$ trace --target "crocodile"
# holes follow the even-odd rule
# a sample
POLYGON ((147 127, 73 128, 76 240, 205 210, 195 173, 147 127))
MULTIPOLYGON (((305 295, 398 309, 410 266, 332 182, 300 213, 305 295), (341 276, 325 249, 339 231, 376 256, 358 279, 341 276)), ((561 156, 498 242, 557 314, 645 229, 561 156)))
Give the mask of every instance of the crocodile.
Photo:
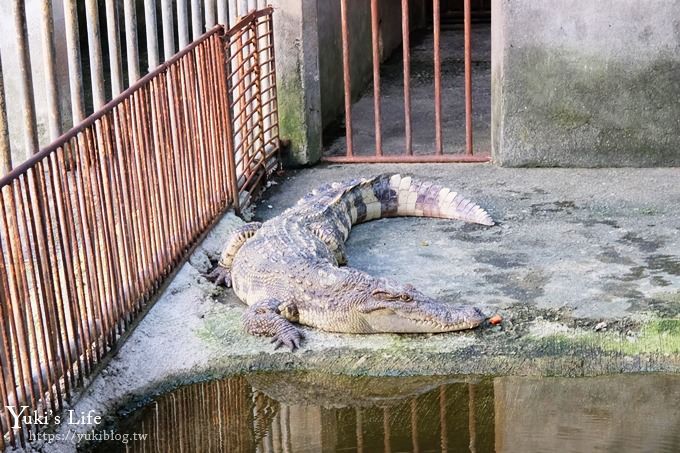
POLYGON ((427 181, 420 181, 397 174, 384 174, 373 177, 325 184, 307 195, 280 215, 262 223, 256 222, 248 223, 233 232, 227 242, 216 267, 209 276, 215 283, 231 287, 239 298, 249 306, 242 317, 246 332, 254 335, 271 337, 276 349, 284 345, 295 351, 305 336, 296 323, 331 332, 354 333, 436 333, 472 329, 483 323, 486 317, 478 308, 468 305, 443 302, 427 296, 411 285, 374 277, 365 272, 347 266, 345 243, 353 225, 386 217, 415 216, 460 220, 490 226, 495 223, 485 210, 452 190, 427 181))

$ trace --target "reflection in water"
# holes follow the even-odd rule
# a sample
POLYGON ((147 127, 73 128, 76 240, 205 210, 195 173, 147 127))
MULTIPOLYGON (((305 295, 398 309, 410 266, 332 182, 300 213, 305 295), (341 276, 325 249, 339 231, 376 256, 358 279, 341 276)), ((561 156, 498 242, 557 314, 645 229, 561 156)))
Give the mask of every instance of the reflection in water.
POLYGON ((453 377, 360 378, 310 373, 258 374, 187 386, 165 395, 129 416, 121 424, 121 433, 149 434, 145 441, 131 441, 127 444, 109 443, 100 445, 98 451, 221 452, 360 452, 501 451, 505 452, 586 451, 680 451, 680 376, 644 375, 573 379, 559 378, 499 378, 467 381, 453 377))

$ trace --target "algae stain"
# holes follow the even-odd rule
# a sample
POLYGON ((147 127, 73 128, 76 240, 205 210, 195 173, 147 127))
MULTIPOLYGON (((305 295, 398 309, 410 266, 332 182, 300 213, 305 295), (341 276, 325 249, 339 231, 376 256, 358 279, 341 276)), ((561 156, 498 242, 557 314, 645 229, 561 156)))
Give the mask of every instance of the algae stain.
POLYGON ((204 324, 194 332, 198 338, 207 343, 217 344, 232 343, 247 336, 243 331, 241 316, 242 311, 236 310, 229 310, 224 312, 208 314, 205 318, 204 324))
POLYGON ((646 261, 649 269, 655 271, 660 271, 672 275, 680 276, 680 258, 676 256, 672 255, 664 255, 658 254, 647 257, 646 261))
POLYGON ((626 334, 615 332, 574 332, 571 336, 561 333, 530 340, 535 343, 543 350, 549 349, 560 353, 569 352, 575 353, 590 350, 595 352, 621 354, 628 356, 635 356, 645 354, 664 354, 673 355, 680 354, 680 319, 659 319, 648 321, 642 325, 637 333, 626 334))
POLYGON ((552 106, 549 113, 552 120, 556 125, 568 129, 575 129, 584 126, 589 123, 593 115, 586 111, 580 110, 570 106, 557 104, 559 105, 552 106))

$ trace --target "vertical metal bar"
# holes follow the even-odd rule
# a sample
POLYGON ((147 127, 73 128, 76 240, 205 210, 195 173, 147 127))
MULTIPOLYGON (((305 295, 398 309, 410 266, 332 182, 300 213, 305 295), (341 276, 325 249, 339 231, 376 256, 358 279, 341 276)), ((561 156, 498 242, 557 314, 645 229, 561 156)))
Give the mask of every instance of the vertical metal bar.
MULTIPOLYGON (((1 364, 0 375, 2 378, 2 393, 3 413, 6 420, 10 420, 9 406, 19 406, 19 401, 17 397, 17 391, 20 387, 17 382, 10 344, 11 336, 10 317, 9 319, 10 304, 1 303, 0 306, 0 337, 2 349, 2 356, 3 360, 1 364)), ((5 258, 0 255, 0 295, 3 300, 10 301, 9 278, 5 264, 5 258)), ((3 220, 0 224, 0 249, 5 250, 9 250, 10 245, 7 243, 8 237, 7 233, 1 228, 6 222, 3 215, 3 220)), ((16 446, 15 433, 13 429, 8 429, 9 439, 11 445, 16 446)), ((0 201, 4 202, 1 190, 0 192, 0 201)))
POLYGON ((380 78, 380 24, 378 0, 371 0, 371 28, 372 46, 373 78, 374 100, 375 145, 375 152, 377 156, 382 156, 382 150, 381 117, 381 101, 380 78))
POLYGON ((76 278, 74 274, 72 251, 73 245, 70 235, 70 224, 67 220, 66 215, 72 215, 71 211, 65 208, 64 195, 65 189, 60 179, 63 170, 59 167, 62 161, 59 155, 63 155, 64 149, 53 154, 48 162, 50 174, 52 178, 51 186, 53 190, 53 196, 56 212, 55 221, 58 227, 61 256, 65 275, 66 289, 70 319, 70 326, 75 347, 73 351, 75 355, 72 365, 78 364, 78 383, 82 385, 84 372, 88 372, 87 363, 83 355, 85 354, 83 332, 80 328, 78 321, 82 319, 76 287, 76 278))
POLYGON ((410 406, 410 419, 411 429, 412 449, 413 453, 419 453, 420 450, 419 447, 418 428, 417 399, 412 399, 410 406))
POLYGON ((448 451, 447 412, 446 388, 443 384, 439 389, 439 401, 440 409, 439 413, 440 423, 440 441, 441 451, 445 453, 448 451))
POLYGON ((7 114, 5 98, 4 80, 2 64, 2 60, 0 56, 0 177, 9 172, 12 167, 11 144, 10 146, 8 127, 7 114))
POLYGON ((144 0, 145 20, 145 29, 147 46, 148 66, 149 71, 153 70, 159 63, 158 39, 157 32, 156 0, 144 0))
POLYGON ((83 366, 80 370, 79 380, 82 384, 83 373, 89 374, 92 368, 93 359, 91 348, 93 341, 87 315, 87 296, 84 289, 87 285, 84 269, 80 264, 80 257, 82 252, 78 208, 77 202, 73 204, 72 199, 75 195, 76 186, 74 180, 72 171, 66 171, 67 168, 72 168, 72 162, 65 161, 65 156, 75 156, 70 143, 65 143, 63 153, 57 153, 57 174, 52 176, 58 176, 61 180, 61 188, 59 192, 62 196, 63 211, 67 216, 60 215, 59 223, 65 230, 62 235, 62 242, 67 245, 65 249, 67 258, 67 274, 73 278, 74 311, 77 315, 78 326, 82 341, 83 366))
POLYGON ((236 22, 237 14, 237 0, 228 0, 228 27, 229 27, 233 26, 236 22))
POLYGON ((433 22, 434 44, 434 79, 435 101, 435 149, 437 155, 441 155, 443 151, 442 134, 441 90, 441 69, 440 34, 440 0, 433 0, 433 22))
POLYGON ((179 48, 182 49, 188 45, 189 41, 189 20, 187 14, 187 0, 176 0, 177 12, 177 24, 178 32, 179 48))
POLYGON ((11 330, 16 333, 13 339, 17 358, 16 362, 22 384, 20 400, 26 404, 31 404, 37 408, 37 400, 32 381, 33 371, 30 358, 31 350, 29 343, 29 332, 25 322, 25 313, 27 305, 30 305, 30 293, 28 288, 26 264, 31 264, 30 260, 25 259, 24 251, 28 252, 27 248, 21 238, 20 227, 22 223, 18 218, 21 213, 21 195, 17 187, 17 197, 15 195, 16 182, 6 188, 5 195, 0 207, 3 211, 2 218, 9 222, 10 228, 5 225, 5 230, 9 232, 9 241, 11 246, 4 252, 8 254, 8 259, 12 264, 14 277, 13 294, 11 307, 12 313, 12 321, 11 330))
POLYGON ((476 417, 475 413, 476 401, 476 391, 475 384, 470 383, 468 386, 468 426, 470 442, 469 443, 469 448, 471 453, 476 453, 476 417))
POLYGON ((41 4, 42 40, 43 64, 45 72, 46 90, 46 99, 48 110, 48 127, 51 140, 55 140, 61 134, 61 118, 59 106, 59 98, 55 67, 55 53, 53 40, 54 26, 53 28, 52 0, 43 0, 41 4))
MULTIPOLYGON (((230 107, 233 101, 233 93, 231 85, 229 82, 229 75, 231 71, 227 63, 226 79, 225 81, 227 102, 225 108, 225 121, 227 137, 226 136, 227 144, 226 151, 227 155, 229 190, 236 213, 240 213, 240 205, 235 158, 233 120, 232 115, 232 111, 230 107)), ((225 62, 229 62, 231 54, 231 48, 229 38, 227 40, 222 48, 225 62)), ((233 11, 230 3, 230 22, 233 11)))
POLYGON ((17 45, 17 56, 19 64, 19 69, 21 73, 20 89, 22 100, 24 125, 23 123, 24 140, 26 157, 28 158, 37 152, 39 148, 35 109, 35 103, 33 87, 29 46, 26 21, 24 0, 13 0, 13 9, 16 39, 17 45))
POLYGON ((216 22, 215 21, 215 0, 204 0, 204 4, 205 24, 206 30, 208 30, 214 26, 216 22))
POLYGON ((355 410, 356 419, 355 430, 356 437, 357 453, 363 453, 364 449, 363 428, 363 410, 358 406, 355 410))
POLYGON ((257 110, 258 114, 257 125, 259 129, 259 136, 261 151, 261 167, 266 173, 267 162, 267 158, 265 146, 263 102, 262 93, 262 68, 260 62, 260 46, 259 23, 259 19, 255 19, 253 24, 254 44, 253 48, 254 56, 254 62, 256 70, 254 78, 255 92, 255 97, 257 105, 257 110))
POLYGON ((107 37, 109 45, 109 61, 111 76, 112 95, 116 97, 122 90, 122 77, 121 64, 120 47, 119 30, 117 4, 117 0, 105 0, 106 19, 107 37))
POLYGON ((465 106, 466 112, 465 116, 466 126, 466 155, 473 155, 473 141, 472 118, 472 76, 471 39, 471 4, 470 0, 464 0, 464 27, 465 53, 464 57, 465 61, 465 106))
POLYGON ((202 35, 204 30, 202 21, 202 17, 201 4, 200 0, 191 0, 192 27, 192 36, 194 40, 198 39, 202 35))
POLYGON ((105 101, 101 44, 100 30, 98 10, 98 0, 86 0, 85 5, 87 20, 88 46, 91 77, 92 81, 93 103, 94 109, 97 110, 104 105, 105 101))
POLYGON ((389 407, 383 407, 383 420, 384 442, 384 453, 391 453, 391 440, 390 417, 390 411, 389 407))
MULTIPOLYGON (((35 307, 31 307, 33 315, 28 318, 29 331, 38 327, 34 335, 41 344, 35 350, 40 352, 44 362, 35 364, 39 385, 44 380, 49 393, 52 410, 60 410, 62 403, 61 386, 53 386, 59 377, 64 374, 64 370, 59 370, 55 342, 57 334, 54 309, 56 305, 53 295, 53 287, 52 276, 47 271, 53 267, 47 251, 46 236, 46 230, 42 214, 44 203, 44 197, 39 193, 36 180, 42 172, 40 163, 28 171, 20 181, 23 194, 24 219, 23 223, 26 230, 31 239, 33 254, 27 255, 26 260, 32 273, 35 307), (55 389, 58 402, 56 406, 53 398, 55 389)), ((61 358, 61 366, 65 365, 63 352, 61 358)), ((42 399, 45 393, 41 392, 39 398, 42 399)))
POLYGON ((124 10, 126 45, 127 56, 128 78, 128 84, 131 85, 140 77, 138 47, 137 22, 136 13, 136 2, 133 0, 124 0, 124 10))
POLYGON ((345 109, 346 148, 346 153, 347 157, 353 157, 352 126, 351 109, 352 105, 351 90, 350 65, 350 55, 349 36, 347 10, 347 0, 340 0, 341 12, 341 28, 342 44, 343 66, 344 95, 345 109))
MULTIPOLYGON (((13 184, 3 188, 0 192, 0 210, 2 222, 1 226, 6 240, 6 246, 3 251, 3 255, 0 259, 7 260, 7 267, 8 285, 6 293, 9 292, 9 299, 13 302, 7 305, 8 310, 6 331, 11 332, 10 340, 12 351, 13 366, 9 368, 16 373, 14 380, 16 384, 13 388, 15 392, 15 405, 30 404, 33 399, 33 385, 28 385, 31 374, 26 356, 28 345, 25 332, 21 324, 21 317, 16 314, 20 312, 20 305, 27 297, 24 274, 22 266, 23 262, 17 249, 20 248, 18 228, 16 224, 16 208, 14 204, 13 184)), ((19 431, 21 444, 25 446, 24 429, 19 431)))
POLYGON ((217 23, 224 25, 228 28, 228 5, 227 0, 217 0, 217 23))
POLYGON ((85 118, 85 112, 84 95, 82 81, 82 73, 77 11, 77 4, 76 0, 64 0, 63 4, 65 21, 67 53, 69 80, 69 84, 71 100, 72 122, 73 125, 80 123, 85 118))
POLYGON ((403 58, 404 111, 405 129, 405 152, 409 155, 413 155, 412 144, 411 102, 410 83, 410 34, 409 11, 409 0, 401 0, 402 18, 402 36, 403 58))
POLYGON ((172 0, 161 0, 162 18, 163 40, 164 56, 164 60, 168 60, 175 52, 174 31, 173 17, 172 4, 172 0))

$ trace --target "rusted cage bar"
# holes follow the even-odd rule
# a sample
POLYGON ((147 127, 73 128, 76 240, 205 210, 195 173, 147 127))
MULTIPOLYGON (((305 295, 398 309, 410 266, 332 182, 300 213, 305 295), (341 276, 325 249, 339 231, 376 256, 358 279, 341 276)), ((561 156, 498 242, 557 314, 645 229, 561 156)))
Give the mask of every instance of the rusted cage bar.
POLYGON ((375 153, 378 157, 382 155, 382 135, 381 130, 382 126, 381 113, 380 67, 380 24, 378 0, 371 0, 371 30, 372 52, 373 74, 374 110, 375 146, 375 153))
POLYGON ((145 22, 145 28, 147 48, 148 70, 150 71, 156 68, 160 61, 158 46, 157 24, 156 5, 156 0, 144 0, 145 22))
POLYGON ((466 114, 465 116, 466 122, 465 126, 466 130, 466 155, 473 155, 473 140, 472 117, 472 67, 471 44, 471 0, 464 0, 464 46, 465 74, 465 108, 466 114))
POLYGON ((11 144, 10 143, 5 95, 4 80, 2 66, 2 59, 0 56, 0 178, 11 170, 12 166, 11 144))
POLYGON ((230 41, 227 58, 229 68, 227 78, 230 88, 234 95, 231 105, 233 112, 234 147, 236 167, 241 174, 238 180, 238 190, 248 192, 261 181, 263 176, 272 171, 272 162, 276 162, 279 148, 278 141, 278 127, 276 103, 276 83, 274 77, 274 59, 273 22, 271 14, 263 13, 271 10, 267 8, 247 15, 229 30, 230 41), (263 103, 262 89, 265 80, 268 86, 268 93, 267 105, 263 103), (265 107, 270 111, 268 118, 264 116, 265 107), (265 129, 265 120, 272 121, 265 129))
POLYGON ((403 67, 404 111, 405 133, 405 154, 409 155, 413 155, 412 142, 411 102, 410 81, 410 32, 409 9, 409 0, 401 0, 402 16, 402 29, 403 67))
POLYGON ((90 70, 92 86, 92 93, 94 109, 99 109, 104 105, 106 97, 105 92, 100 31, 100 27, 97 0, 85 0, 85 9, 88 20, 87 21, 88 50, 90 62, 90 70))
POLYGON ((123 4, 125 25, 125 36, 127 57, 128 79, 128 83, 131 84, 138 80, 140 76, 138 47, 137 22, 135 3, 133 0, 125 0, 123 4))
POLYGON ((107 38, 109 43, 109 61, 111 90, 113 96, 117 96, 123 89, 121 58, 120 51, 119 24, 117 6, 116 0, 105 0, 107 38))
POLYGON ((35 109, 35 102, 32 78, 31 63, 29 53, 27 28, 26 21, 24 0, 13 0, 12 6, 13 10, 15 26, 15 32, 17 39, 17 47, 19 66, 21 73, 21 79, 20 88, 22 100, 23 111, 24 143, 26 151, 26 155, 30 156, 38 151, 38 138, 35 109))
POLYGON ((172 3, 172 0, 161 0, 163 42, 164 60, 168 60, 175 52, 174 23, 172 3))
POLYGON ((201 0, 191 0, 191 36, 196 39, 203 34, 203 17, 201 7, 201 0))
POLYGON ((386 120, 381 109, 380 60, 380 23, 379 1, 371 0, 371 30, 375 151, 371 154, 367 149, 357 149, 357 142, 353 141, 352 111, 351 48, 349 29, 350 8, 354 6, 347 0, 340 0, 342 56, 345 116, 345 154, 324 156, 323 160, 328 162, 349 163, 409 163, 488 162, 491 158, 489 153, 474 153, 473 138, 472 103, 471 0, 464 0, 464 9, 465 119, 465 148, 460 150, 447 149, 443 132, 444 113, 442 109, 442 65, 441 0, 432 0, 433 60, 434 142, 430 151, 421 149, 414 153, 411 94, 411 66, 409 6, 409 0, 401 0, 403 81, 404 123, 404 150, 383 149, 383 141, 387 139, 382 132, 382 122, 386 120))
POLYGON ((65 27, 66 32, 65 36, 67 51, 68 68, 71 105, 72 121, 74 125, 85 119, 85 112, 84 93, 82 81, 82 70, 80 46, 77 12, 77 5, 76 0, 63 0, 65 27))
MULTIPOLYGON (((64 402, 127 333, 135 319, 150 306, 157 291, 203 233, 228 207, 239 208, 242 193, 255 191, 278 164, 279 138, 275 114, 268 132, 264 129, 262 80, 269 77, 271 111, 276 113, 276 101, 271 8, 245 15, 231 30, 215 27, 126 90, 72 130, 0 179, 0 365, 0 396, 3 405, 26 405, 40 414, 63 409, 64 402), (244 141, 235 141, 235 115, 248 111, 251 117, 239 123, 244 141), (228 63, 234 55, 242 55, 243 67, 232 71, 228 63), (249 110, 235 110, 240 94, 249 110), (237 167, 236 153, 247 164, 237 167), (269 59, 262 58, 263 52, 271 51, 269 59)), ((31 426, 11 431, 7 409, 0 409, 0 424, 11 445, 24 444, 31 426)))
POLYGON ((435 114, 435 153, 440 156, 443 152, 442 128, 441 93, 441 8, 439 0, 433 0, 433 23, 434 49, 433 53, 434 57, 434 92, 435 114))
POLYGON ((177 23, 179 43, 179 47, 182 48, 188 44, 190 35, 189 30, 189 22, 187 4, 187 0, 176 0, 177 14, 177 23))
MULTIPOLYGON (((216 21, 215 10, 215 0, 204 0, 204 14, 205 26, 209 28, 215 25, 216 21)), ((222 1, 224 0, 217 0, 222 1)))
POLYGON ((54 140, 61 134, 61 117, 59 109, 58 92, 55 67, 55 53, 53 39, 54 30, 53 21, 53 9, 51 0, 43 0, 41 7, 42 43, 43 61, 43 65, 46 75, 45 85, 46 93, 46 100, 48 111, 48 124, 50 139, 54 140))
POLYGON ((341 12, 341 33, 342 49, 343 71, 344 94, 345 114, 346 146, 346 155, 348 159, 353 156, 352 117, 351 77, 350 60, 350 48, 348 22, 348 0, 340 0, 341 12))

